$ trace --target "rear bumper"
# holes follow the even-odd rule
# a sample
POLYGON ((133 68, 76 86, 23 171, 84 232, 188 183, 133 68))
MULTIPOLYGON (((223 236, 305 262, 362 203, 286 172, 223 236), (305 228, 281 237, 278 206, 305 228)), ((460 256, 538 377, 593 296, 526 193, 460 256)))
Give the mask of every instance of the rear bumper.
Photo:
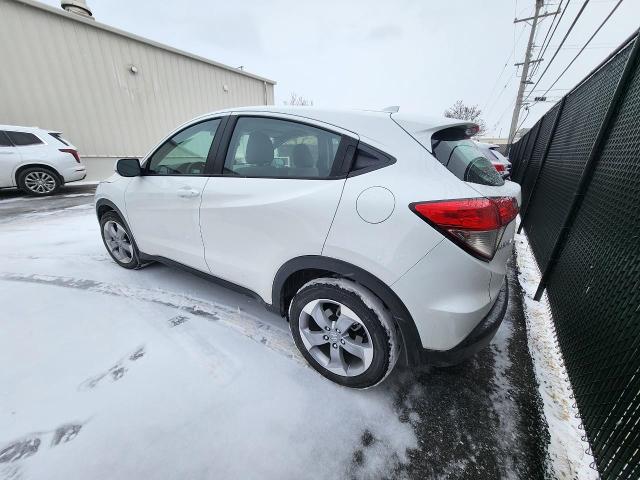
POLYGON ((75 166, 67 169, 61 172, 64 179, 65 183, 69 183, 82 180, 87 177, 86 166, 79 164, 75 166))
POLYGON ((502 322, 506 313, 508 304, 508 283, 505 281, 494 304, 490 310, 477 326, 473 329, 463 341, 451 349, 443 351, 424 349, 420 352, 420 362, 438 366, 449 366, 457 364, 470 357, 487 346, 488 346, 502 322))

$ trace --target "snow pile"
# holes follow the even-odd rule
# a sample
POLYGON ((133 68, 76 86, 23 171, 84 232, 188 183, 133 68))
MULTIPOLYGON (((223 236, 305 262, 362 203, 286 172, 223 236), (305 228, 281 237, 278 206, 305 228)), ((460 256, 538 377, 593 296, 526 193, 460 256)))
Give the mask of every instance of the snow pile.
POLYGON ((519 281, 524 291, 524 306, 527 328, 529 350, 532 356, 540 393, 543 401, 545 417, 549 426, 550 442, 548 452, 550 465, 556 478, 563 479, 579 478, 581 480, 598 479, 598 473, 589 466, 595 461, 590 454, 585 452, 589 449, 589 444, 581 440, 582 434, 577 408, 573 407, 572 392, 561 353, 556 343, 553 320, 546 292, 540 302, 533 300, 540 278, 540 273, 526 236, 516 234, 516 244, 519 281))
POLYGON ((366 391, 354 391, 334 385, 301 362, 286 323, 252 300, 185 273, 158 265, 132 272, 117 267, 104 250, 92 206, 26 217, 0 225, 0 366, 0 453, 0 479, 128 478, 326 478, 390 476, 399 463, 406 462, 406 451, 418 444, 411 424, 399 420, 392 393, 386 383, 366 391))

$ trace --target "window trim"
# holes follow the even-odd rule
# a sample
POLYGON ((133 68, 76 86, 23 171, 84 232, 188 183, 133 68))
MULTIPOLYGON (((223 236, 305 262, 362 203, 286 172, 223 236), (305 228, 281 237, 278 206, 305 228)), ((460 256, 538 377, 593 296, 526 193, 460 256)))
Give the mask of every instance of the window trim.
POLYGON ((224 137, 223 137, 215 159, 213 163, 210 176, 215 176, 227 178, 244 179, 277 179, 300 180, 333 180, 346 179, 349 173, 358 140, 345 134, 304 120, 292 119, 285 117, 247 113, 248 114, 235 114, 229 115, 229 119, 225 127, 224 137), (301 176, 297 177, 283 176, 260 176, 224 175, 224 166, 231 141, 236 125, 240 118, 252 118, 276 120, 298 124, 326 131, 334 135, 340 136, 341 140, 338 147, 329 176, 318 177, 316 176, 301 176))
POLYGON ((163 139, 163 141, 144 159, 141 171, 141 176, 158 177, 207 177, 212 175, 207 174, 209 164, 212 163, 216 153, 219 147, 222 136, 228 121, 228 115, 221 115, 202 119, 184 126, 163 139), (214 120, 221 120, 217 128, 210 147, 209 151, 205 160, 205 166, 202 173, 196 174, 190 174, 176 173, 162 174, 149 171, 151 160, 154 155, 169 141, 174 137, 184 131, 194 126, 214 120))

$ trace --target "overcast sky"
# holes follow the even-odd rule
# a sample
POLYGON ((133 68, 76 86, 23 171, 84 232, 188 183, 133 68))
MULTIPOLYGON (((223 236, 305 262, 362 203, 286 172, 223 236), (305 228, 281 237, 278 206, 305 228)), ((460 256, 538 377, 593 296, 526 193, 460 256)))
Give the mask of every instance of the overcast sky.
MULTIPOLYGON (((245 0, 239 1, 173 0, 87 0, 97 21, 236 67, 242 65, 247 71, 276 80, 275 94, 276 104, 281 104, 294 91, 320 106, 379 108, 399 104, 402 110, 438 116, 458 99, 482 107, 490 134, 507 136, 518 83, 513 63, 522 61, 529 31, 524 23, 513 25, 514 16, 525 17, 532 15, 534 0, 421 0, 355 1, 245 0)), ((639 26, 640 0, 625 0, 609 21, 555 88, 569 89, 639 26)), ((617 0, 591 0, 565 44, 538 87, 547 89, 613 7, 617 0)), ((545 56, 548 61, 585 0, 569 0, 569 6, 545 56)), ((532 109, 524 124, 528 127, 553 104, 544 102, 532 109)), ((551 21, 551 17, 542 22, 537 39, 540 44, 551 21)), ((548 11, 555 11, 560 0, 545 1, 548 11)), ((549 93, 549 98, 560 98, 565 90, 556 90, 549 93)), ((49 5, 60 6, 59 0, 45 0, 49 5)), ((544 69, 544 63, 534 80, 544 69)))

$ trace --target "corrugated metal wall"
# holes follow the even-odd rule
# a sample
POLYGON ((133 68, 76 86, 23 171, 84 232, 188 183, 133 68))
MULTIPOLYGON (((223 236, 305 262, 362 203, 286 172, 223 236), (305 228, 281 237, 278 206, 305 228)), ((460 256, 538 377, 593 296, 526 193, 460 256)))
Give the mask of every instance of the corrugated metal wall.
POLYGON ((0 124, 33 125, 62 131, 79 149, 89 170, 89 178, 103 177, 112 171, 113 159, 128 156, 142 156, 170 131, 181 123, 200 114, 232 106, 274 104, 273 82, 259 77, 247 75, 120 34, 89 20, 78 20, 71 14, 14 0, 0 0, 0 43, 2 47, 0 81, 0 124), (129 71, 132 65, 138 69, 137 75, 129 71))

